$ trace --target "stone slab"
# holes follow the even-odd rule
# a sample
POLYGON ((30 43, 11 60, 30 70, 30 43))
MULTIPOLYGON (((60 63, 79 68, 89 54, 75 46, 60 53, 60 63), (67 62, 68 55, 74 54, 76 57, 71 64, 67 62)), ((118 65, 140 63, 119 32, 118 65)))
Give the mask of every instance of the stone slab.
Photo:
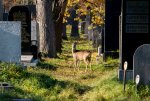
POLYGON ((33 101, 30 99, 12 99, 12 101, 33 101))
POLYGON ((134 73, 134 77, 135 79, 136 75, 139 75, 140 77, 140 82, 138 83, 142 84, 140 83, 144 84, 148 84, 149 86, 150 82, 150 44, 146 44, 139 46, 136 50, 133 57, 133 65, 134 73))
POLYGON ((15 63, 20 63, 21 57, 21 22, 19 21, 13 21, 9 22, 5 21, 0 21, 0 61, 15 63))
MULTIPOLYGON (((126 79, 127 81, 132 80, 133 80, 133 70, 126 70, 126 79)), ((123 81, 124 71, 125 70, 119 69, 118 72, 118 77, 119 81, 123 81)))
POLYGON ((21 55, 21 61, 24 62, 24 61, 29 62, 32 60, 33 56, 34 55, 21 55))
POLYGON ((36 26, 38 26, 36 21, 31 21, 31 40, 37 40, 38 31, 38 27, 36 26))

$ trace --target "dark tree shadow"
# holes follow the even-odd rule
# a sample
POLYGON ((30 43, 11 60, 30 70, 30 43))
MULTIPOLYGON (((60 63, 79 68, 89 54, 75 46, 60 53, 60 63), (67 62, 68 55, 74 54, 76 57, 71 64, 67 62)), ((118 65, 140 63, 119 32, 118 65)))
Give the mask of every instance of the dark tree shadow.
POLYGON ((57 70, 58 67, 55 66, 50 64, 51 63, 39 62, 37 65, 38 68, 47 69, 56 71, 54 70, 57 70))

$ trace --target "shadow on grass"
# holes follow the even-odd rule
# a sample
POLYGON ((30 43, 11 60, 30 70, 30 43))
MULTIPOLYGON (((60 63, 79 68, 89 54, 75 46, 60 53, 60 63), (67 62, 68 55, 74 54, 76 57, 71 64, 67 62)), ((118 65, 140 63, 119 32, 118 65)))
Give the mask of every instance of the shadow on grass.
POLYGON ((58 67, 55 66, 48 63, 43 62, 39 62, 37 65, 37 67, 39 67, 43 69, 44 69, 55 70, 53 71, 57 70, 58 67))
POLYGON ((40 73, 36 74, 38 73, 34 73, 30 74, 32 76, 30 77, 34 77, 38 80, 39 86, 40 88, 53 89, 54 89, 55 86, 59 86, 61 89, 72 88, 73 87, 75 91, 79 94, 83 94, 88 91, 91 90, 91 87, 83 85, 80 85, 80 84, 69 81, 60 81, 44 74, 38 74, 40 73))
POLYGON ((13 81, 10 81, 11 84, 14 84, 14 90, 10 92, 2 94, 0 94, 0 101, 1 101, 2 98, 2 101, 12 101, 9 99, 24 98, 31 99, 33 101, 43 101, 48 98, 48 99, 52 97, 50 96, 54 96, 58 99, 56 100, 60 100, 61 99, 57 98, 59 94, 65 90, 66 89, 73 89, 75 94, 80 95, 81 95, 91 90, 92 88, 88 86, 82 85, 78 84, 80 83, 76 83, 69 81, 61 81, 50 76, 42 73, 30 73, 26 71, 24 71, 20 78, 14 78, 13 81), (39 92, 44 89, 47 90, 45 95, 45 93, 42 93, 38 95, 34 93, 37 92, 39 92), (31 89, 31 87, 34 87, 35 91, 32 91, 22 90, 25 89, 31 89), (15 86, 18 85, 17 87, 15 86))

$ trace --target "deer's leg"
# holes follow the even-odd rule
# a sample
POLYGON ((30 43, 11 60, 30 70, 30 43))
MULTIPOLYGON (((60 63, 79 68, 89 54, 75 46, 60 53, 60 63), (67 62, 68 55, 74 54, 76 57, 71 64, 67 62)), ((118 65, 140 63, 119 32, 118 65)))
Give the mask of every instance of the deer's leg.
POLYGON ((75 69, 77 68, 77 60, 74 60, 74 71, 75 73, 75 69))
POLYGON ((85 73, 87 71, 88 63, 86 59, 84 61, 86 65, 85 73))
POLYGON ((92 70, 91 67, 91 62, 89 63, 90 65, 90 70, 92 70))
POLYGON ((78 67, 78 71, 79 71, 80 65, 80 61, 77 62, 78 67))
POLYGON ((91 69, 91 61, 92 60, 88 59, 88 64, 90 67, 90 71, 91 69))
POLYGON ((88 67, 88 63, 86 63, 86 68, 85 72, 86 72, 88 67))

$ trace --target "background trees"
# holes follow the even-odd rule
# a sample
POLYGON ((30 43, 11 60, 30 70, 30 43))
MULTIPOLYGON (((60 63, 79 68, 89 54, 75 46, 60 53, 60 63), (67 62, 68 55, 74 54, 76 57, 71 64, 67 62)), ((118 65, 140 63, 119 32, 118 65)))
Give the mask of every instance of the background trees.
POLYGON ((91 21, 92 21, 91 23, 95 24, 100 25, 104 24, 104 19, 105 13, 104 15, 105 9, 105 0, 69 0, 68 3, 67 8, 65 13, 65 17, 64 17, 65 19, 70 16, 69 10, 71 9, 75 9, 76 6, 78 6, 78 9, 76 10, 78 15, 74 20, 81 20, 79 21, 83 20, 82 17, 85 16, 89 15, 89 14, 93 15, 91 17, 91 21))
POLYGON ((5 9, 9 9, 10 6, 12 6, 12 4, 23 4, 27 2, 29 4, 36 4, 37 6, 37 20, 39 24, 39 48, 40 52, 44 52, 48 53, 48 56, 51 57, 56 57, 57 52, 61 53, 62 43, 61 45, 62 41, 63 21, 66 21, 69 16, 70 18, 70 11, 71 9, 75 11, 76 15, 73 19, 75 22, 85 20, 85 17, 90 16, 90 20, 92 24, 97 25, 102 25, 104 22, 104 9, 105 3, 104 5, 104 0, 52 0, 54 1, 50 0, 4 0, 3 4, 4 2, 5 9))

